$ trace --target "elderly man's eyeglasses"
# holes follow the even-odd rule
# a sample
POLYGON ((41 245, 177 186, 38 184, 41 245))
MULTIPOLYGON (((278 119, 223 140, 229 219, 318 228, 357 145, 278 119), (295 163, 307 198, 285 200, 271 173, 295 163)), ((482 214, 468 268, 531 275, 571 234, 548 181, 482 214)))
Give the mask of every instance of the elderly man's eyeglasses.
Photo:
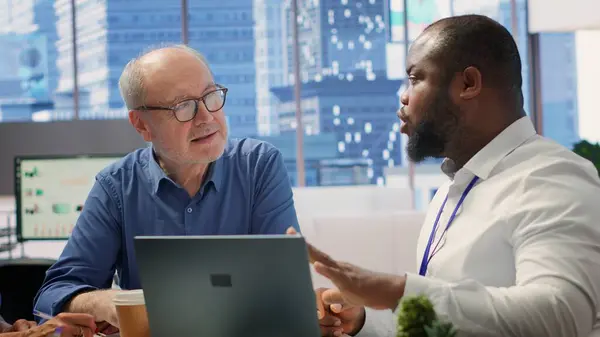
POLYGON ((207 111, 213 113, 222 109, 225 103, 228 89, 217 84, 217 89, 214 90, 197 99, 190 99, 182 101, 171 107, 148 106, 144 107, 144 106, 136 108, 135 110, 168 110, 172 111, 176 119, 180 122, 186 122, 191 120, 196 116, 199 106, 199 102, 203 103, 207 111))

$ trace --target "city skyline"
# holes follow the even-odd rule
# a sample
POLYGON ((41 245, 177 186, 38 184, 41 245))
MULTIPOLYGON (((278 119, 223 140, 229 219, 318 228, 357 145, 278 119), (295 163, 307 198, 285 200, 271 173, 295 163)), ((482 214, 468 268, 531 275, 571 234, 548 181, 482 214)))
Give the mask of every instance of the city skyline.
MULTIPOLYGON (((401 0, 330 0, 326 1, 300 1, 298 18, 304 131, 307 137, 323 135, 315 144, 319 144, 331 159, 358 161, 365 169, 370 183, 383 184, 383 167, 406 165, 403 148, 407 140, 399 135, 399 122, 395 115, 404 78, 403 64, 405 51, 401 0)), ((218 82, 230 88, 226 111, 232 136, 269 137, 274 143, 288 137, 296 128, 293 88, 290 0, 233 0, 224 5, 201 0, 188 0, 189 45, 205 54, 218 82)), ((76 1, 79 119, 124 118, 127 114, 118 90, 118 79, 126 62, 151 46, 181 42, 181 10, 179 2, 149 1, 142 3, 107 0, 80 0, 76 1)), ((68 119, 73 117, 73 63, 71 25, 71 2, 67 0, 0 0, 0 34, 0 43, 7 47, 9 42, 32 49, 25 65, 32 67, 36 49, 42 52, 42 65, 34 69, 42 74, 43 80, 32 84, 29 78, 40 78, 30 69, 20 70, 4 83, 0 78, 0 117, 3 121, 68 119), (16 80, 29 91, 13 92, 6 88, 13 88, 16 80)), ((543 123, 545 135, 568 147, 579 139, 577 123, 577 82, 573 33, 540 35, 545 57, 541 59, 543 123)), ((418 35, 421 29, 432 21, 451 14, 480 13, 491 16, 512 31, 514 26, 509 0, 487 0, 478 7, 468 1, 422 0, 409 2, 409 42, 418 35)), ((515 38, 522 52, 525 106, 529 110, 529 75, 525 1, 518 0, 515 38)), ((16 55, 13 59, 23 63, 23 56, 16 55)), ((289 177, 296 177, 294 167, 289 177)))

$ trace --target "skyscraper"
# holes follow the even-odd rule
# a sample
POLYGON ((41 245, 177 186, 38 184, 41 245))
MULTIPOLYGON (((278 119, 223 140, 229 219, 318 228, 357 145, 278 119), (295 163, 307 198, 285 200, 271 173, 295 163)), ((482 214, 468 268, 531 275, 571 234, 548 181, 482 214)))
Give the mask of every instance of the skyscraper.
MULTIPOLYGON (((78 60, 78 82, 80 111, 79 118, 122 118, 126 116, 126 111, 118 90, 118 80, 123 68, 128 61, 150 46, 162 42, 179 42, 181 37, 179 19, 180 10, 178 2, 166 2, 155 0, 140 2, 126 2, 109 0, 99 1, 77 1, 76 14, 78 60)), ((73 76, 71 20, 71 8, 69 0, 56 0, 54 6, 58 17, 59 39, 57 46, 59 53, 57 65, 60 73, 60 77, 56 108, 58 114, 65 114, 72 111, 73 76)))
POLYGON ((577 74, 575 39, 575 33, 570 32, 566 33, 544 33, 540 35, 541 75, 542 106, 543 116, 543 134, 564 146, 571 149, 580 139, 579 133, 577 85, 578 81, 577 74))
MULTIPOLYGON (((121 118, 127 115, 118 88, 118 80, 125 64, 130 60, 149 48, 167 44, 181 43, 181 9, 179 1, 154 0, 127 2, 112 0, 88 1, 77 1, 77 34, 80 110, 80 118, 121 118)), ((252 0, 229 0, 225 2, 210 2, 198 0, 189 0, 189 45, 205 55, 214 73, 216 82, 229 88, 226 110, 232 135, 256 135, 255 81, 252 0)), ((58 16, 59 38, 57 45, 59 52, 58 67, 60 75, 58 102, 59 111, 72 111, 72 95, 73 87, 70 0, 57 0, 54 6, 58 16)))
POLYGON ((277 109, 278 99, 271 93, 270 88, 275 87, 282 86, 287 73, 283 68, 283 54, 286 37, 283 36, 282 30, 284 25, 284 21, 282 9, 283 0, 254 0, 254 16, 255 28, 254 32, 255 44, 256 88, 256 106, 258 125, 258 134, 268 136, 279 134, 279 123, 277 109))
POLYGON ((190 45, 204 54, 208 60, 217 82, 229 88, 225 109, 230 129, 230 134, 235 137, 242 136, 253 136, 257 134, 256 89, 255 48, 253 10, 253 0, 234 0, 220 1, 188 0, 190 18, 189 23, 190 45))
MULTIPOLYGON (((370 182, 383 184, 383 167, 396 164, 399 160, 398 120, 395 114, 398 107, 396 93, 402 81, 388 80, 386 74, 386 27, 384 21, 386 10, 383 0, 343 0, 339 1, 299 1, 299 13, 298 17, 302 90, 303 123, 306 134, 334 133, 338 143, 337 149, 339 158, 369 158, 372 165, 369 171, 370 182)), ((293 88, 293 69, 290 1, 285 1, 283 8, 285 19, 283 28, 285 39, 283 66, 285 73, 284 86, 271 88, 281 102, 278 106, 280 132, 295 132, 296 127, 293 88)))
POLYGON ((0 48, 2 52, 0 56, 0 108, 4 120, 29 120, 35 112, 52 108, 52 96, 57 85, 58 75, 54 66, 56 59, 56 49, 54 44, 57 39, 57 33, 56 22, 51 0, 1 0, 0 5, 0 48))

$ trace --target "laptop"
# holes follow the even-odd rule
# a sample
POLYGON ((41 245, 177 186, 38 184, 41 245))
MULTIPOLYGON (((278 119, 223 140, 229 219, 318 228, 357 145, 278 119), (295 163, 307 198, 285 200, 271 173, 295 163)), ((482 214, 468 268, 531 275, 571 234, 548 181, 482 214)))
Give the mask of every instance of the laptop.
POLYGON ((320 331, 316 310, 316 300, 311 278, 307 249, 303 237, 286 235, 244 235, 240 236, 168 236, 136 237, 134 243, 137 262, 146 304, 150 328, 152 337, 195 337, 199 336, 222 337, 320 337, 320 331))

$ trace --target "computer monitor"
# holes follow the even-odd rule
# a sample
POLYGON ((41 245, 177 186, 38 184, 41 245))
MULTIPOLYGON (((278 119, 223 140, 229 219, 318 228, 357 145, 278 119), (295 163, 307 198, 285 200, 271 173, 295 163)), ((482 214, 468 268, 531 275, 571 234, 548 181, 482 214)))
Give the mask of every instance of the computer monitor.
POLYGON ((22 156, 16 157, 14 162, 17 236, 19 242, 31 240, 66 240, 70 235, 83 208, 84 203, 94 183, 96 175, 105 167, 123 157, 123 155, 92 155, 88 156, 22 156))

